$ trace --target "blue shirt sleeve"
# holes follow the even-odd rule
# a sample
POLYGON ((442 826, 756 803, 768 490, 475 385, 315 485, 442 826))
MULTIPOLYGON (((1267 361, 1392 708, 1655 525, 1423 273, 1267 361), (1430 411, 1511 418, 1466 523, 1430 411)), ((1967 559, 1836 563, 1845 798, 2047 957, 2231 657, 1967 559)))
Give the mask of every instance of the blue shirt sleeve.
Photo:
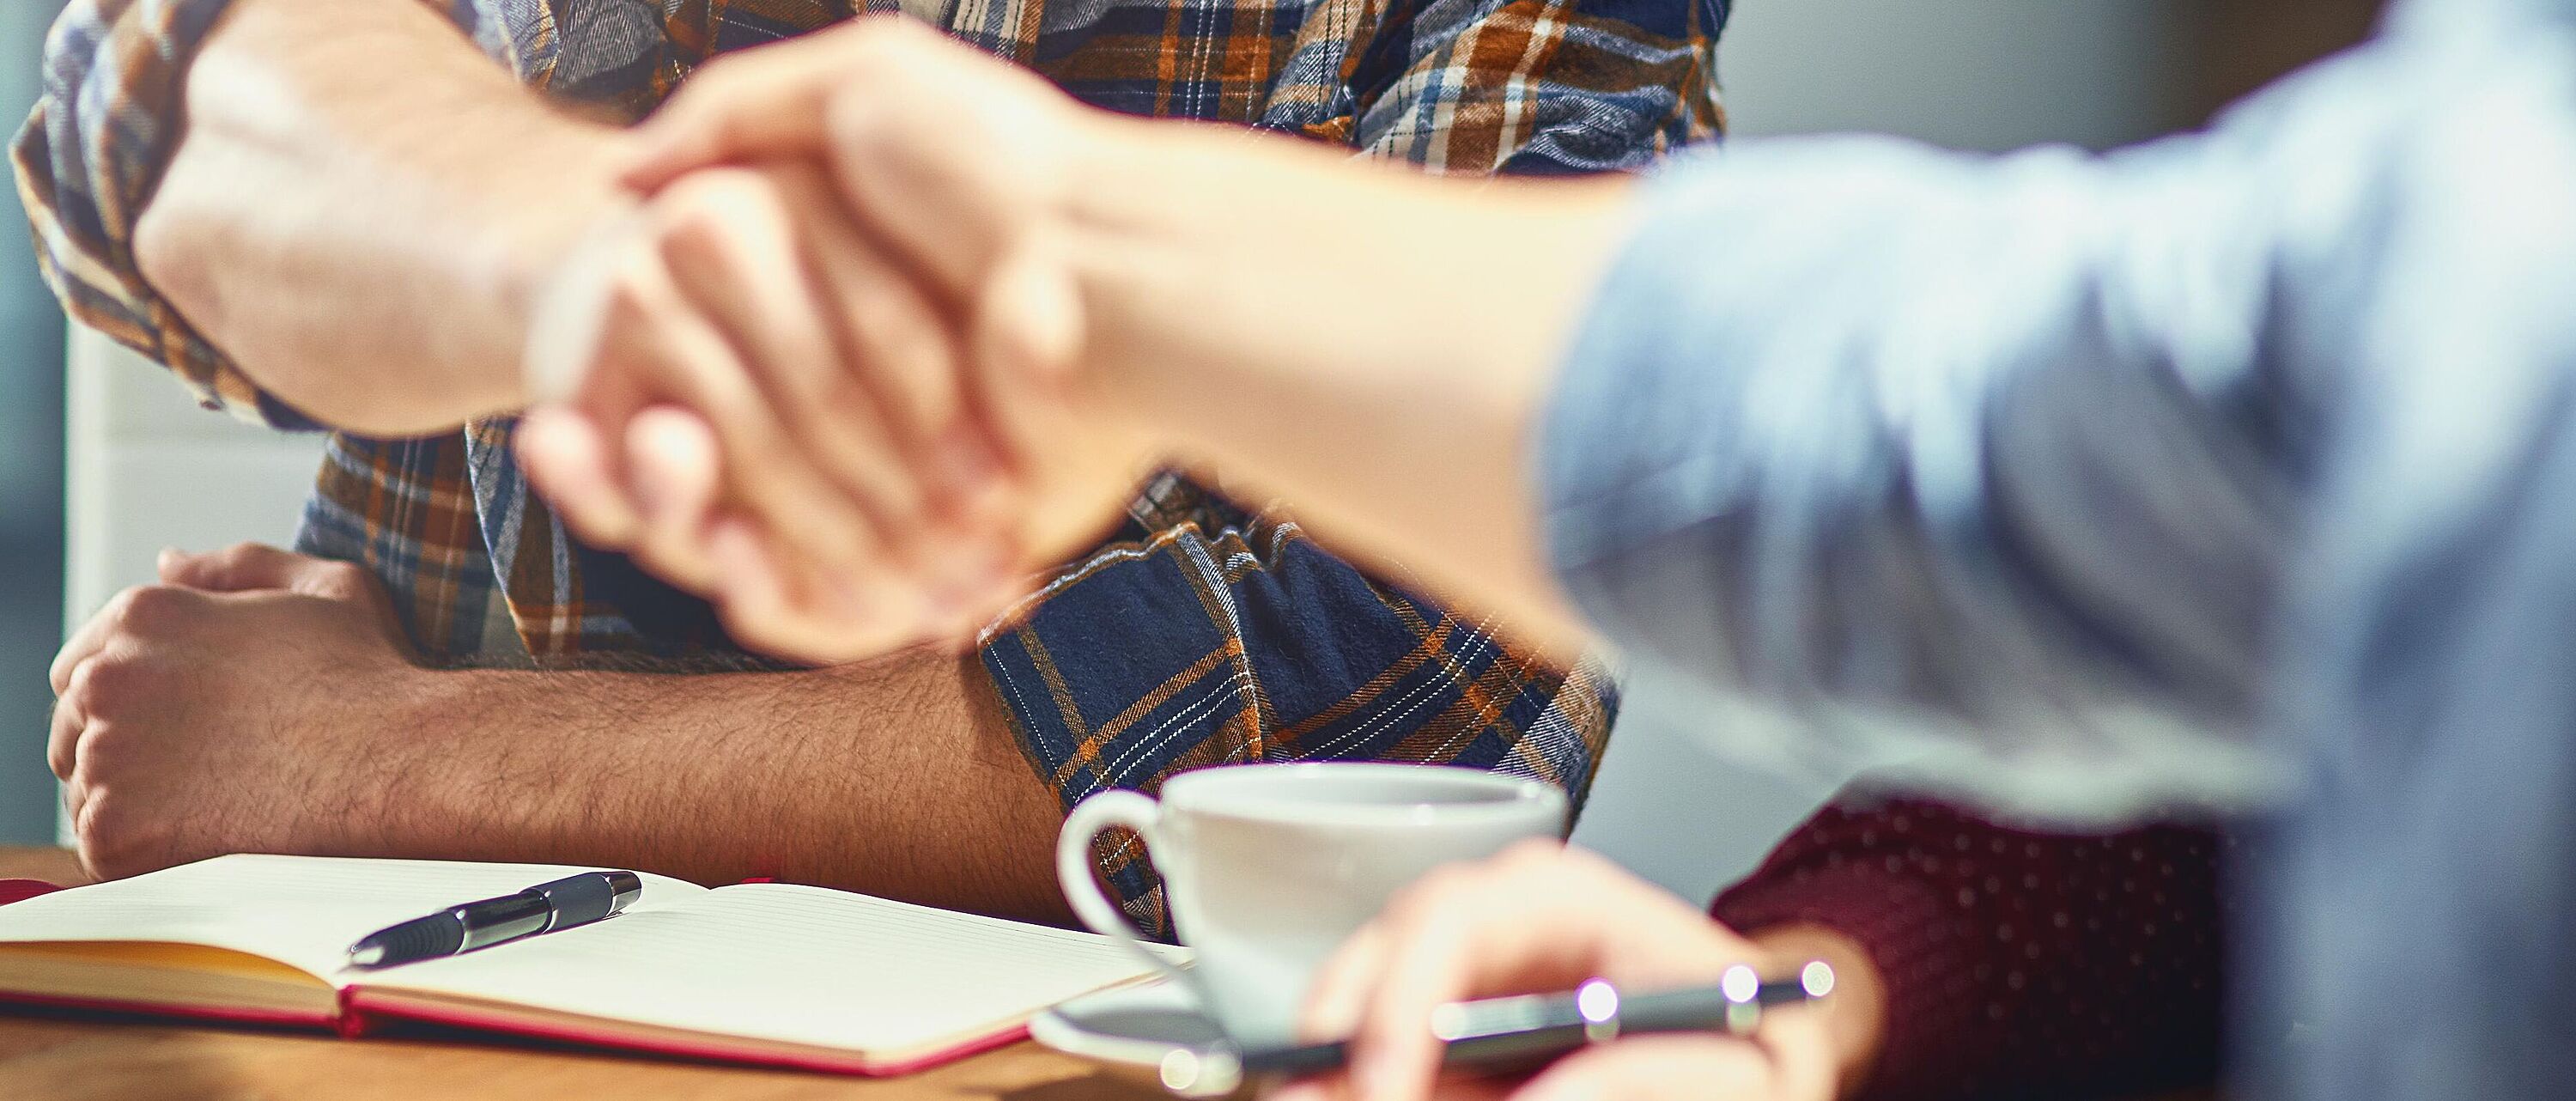
POLYGON ((1813 721, 1791 729, 1864 765, 1900 768, 1930 787, 2051 815, 2120 815, 2183 792, 2233 802, 2275 788, 2278 764, 2253 737, 2286 559, 2302 510, 2306 379, 2267 340, 2280 313, 2278 268, 2359 239, 2373 180, 2355 137, 2388 125, 2381 59, 2365 56, 2321 70, 2218 130, 2102 158, 2064 149, 1977 159, 1874 138, 1756 142, 1688 158, 1645 188, 1643 223, 1615 263, 1567 358, 1544 430, 1543 475, 1551 553, 1570 594, 1609 637, 1642 659, 1792 707, 1813 721))

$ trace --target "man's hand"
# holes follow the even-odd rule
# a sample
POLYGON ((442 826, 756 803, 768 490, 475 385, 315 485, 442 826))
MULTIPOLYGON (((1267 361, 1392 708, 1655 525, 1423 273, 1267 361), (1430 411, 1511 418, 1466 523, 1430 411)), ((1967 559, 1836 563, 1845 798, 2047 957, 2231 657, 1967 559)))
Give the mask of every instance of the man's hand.
POLYGON ((85 865, 102 879, 125 876, 229 852, 331 853, 367 847, 362 833, 380 819, 405 763, 387 752, 426 744, 382 737, 428 672, 414 665, 387 597, 374 579, 359 567, 247 544, 209 555, 164 552, 160 583, 123 591, 73 636, 50 669, 56 704, 49 743, 49 764, 66 783, 65 800, 85 865))
POLYGON ((1051 837, 1062 807, 1013 746, 1007 717, 973 661, 916 652, 865 665, 794 673, 708 674, 446 670, 415 666, 380 587, 359 568, 258 546, 165 559, 162 583, 124 592, 76 635, 52 668, 58 704, 49 748, 87 864, 96 875, 113 878, 234 851, 628 866, 715 884, 760 874, 1035 920, 1067 921, 1052 872, 1051 837), (851 715, 895 716, 899 722, 852 722, 851 715))
POLYGON ((1525 1083, 1439 1075, 1429 1021, 1434 1007, 1455 1000, 1567 990, 1596 977, 1635 991, 1713 983, 1730 967, 1747 962, 1781 971, 1798 964, 1711 921, 1705 914, 1591 854, 1547 842, 1528 842, 1486 862, 1442 869, 1400 896, 1320 971, 1301 1030, 1314 1039, 1351 1037, 1355 1059, 1348 1077, 1299 1085, 1280 1101, 1319 1101, 1336 1095, 1370 1101, 1461 1101, 1492 1098, 1537 1101, 1589 1098, 1792 1101, 1829 1101, 1837 1093, 1837 1045, 1820 1013, 1806 1008, 1772 1012, 1754 1038, 1663 1036, 1623 1039, 1568 1055, 1525 1083))

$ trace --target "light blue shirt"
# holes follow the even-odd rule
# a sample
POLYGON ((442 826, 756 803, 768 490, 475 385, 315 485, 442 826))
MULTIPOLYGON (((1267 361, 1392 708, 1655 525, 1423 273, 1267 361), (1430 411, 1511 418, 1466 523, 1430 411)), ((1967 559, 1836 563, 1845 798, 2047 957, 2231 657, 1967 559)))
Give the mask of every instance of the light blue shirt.
POLYGON ((2099 158, 2054 149, 1980 160, 1870 138, 1751 143, 1685 160, 1647 186, 1646 211, 1575 343, 1545 428, 1542 476, 1559 575, 1600 628, 1632 654, 1804 712, 1797 738, 1899 763, 1915 784, 2024 809, 2116 818, 2179 800, 2276 808, 2277 834, 2246 881, 2264 918, 2241 931, 2245 1061, 2262 1092, 2323 1099, 2576 1097, 2576 702, 2576 0, 2411 0, 2377 41, 2256 97, 2209 131, 2099 158))

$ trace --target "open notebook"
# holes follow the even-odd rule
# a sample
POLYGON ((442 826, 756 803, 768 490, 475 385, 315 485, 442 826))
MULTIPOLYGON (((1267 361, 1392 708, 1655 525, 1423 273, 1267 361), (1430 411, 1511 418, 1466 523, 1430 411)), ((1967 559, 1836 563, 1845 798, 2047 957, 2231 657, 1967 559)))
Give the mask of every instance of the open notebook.
POLYGON ((357 1036, 381 1021, 409 1019, 595 1044, 861 1074, 898 1074, 1014 1040, 1037 1010, 1076 995, 1151 978, 1152 969, 1116 943, 1097 936, 939 910, 813 887, 751 883, 714 889, 647 874, 642 897, 623 914, 602 922, 438 960, 370 972, 343 968, 344 949, 365 933, 458 903, 512 892, 584 869, 557 866, 231 855, 116 882, 52 892, 0 907, 0 1000, 335 1028, 357 1036))

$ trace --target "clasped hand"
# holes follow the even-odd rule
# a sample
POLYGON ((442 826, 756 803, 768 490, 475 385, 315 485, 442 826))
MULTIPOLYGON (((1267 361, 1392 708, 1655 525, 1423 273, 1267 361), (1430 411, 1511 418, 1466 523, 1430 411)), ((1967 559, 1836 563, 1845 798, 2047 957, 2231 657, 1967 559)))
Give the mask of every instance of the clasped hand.
POLYGON ((1106 124, 1037 78, 899 19, 872 19, 712 63, 644 126, 628 182, 644 197, 639 211, 599 227, 541 294, 529 342, 530 411, 518 439, 524 470, 574 532, 714 601, 736 639, 754 648, 822 662, 858 658, 926 640, 963 638, 1022 593, 1030 573, 1104 525, 1150 454, 1087 394, 1078 370, 1081 321, 1068 274, 1048 258, 1085 130, 1106 124))

